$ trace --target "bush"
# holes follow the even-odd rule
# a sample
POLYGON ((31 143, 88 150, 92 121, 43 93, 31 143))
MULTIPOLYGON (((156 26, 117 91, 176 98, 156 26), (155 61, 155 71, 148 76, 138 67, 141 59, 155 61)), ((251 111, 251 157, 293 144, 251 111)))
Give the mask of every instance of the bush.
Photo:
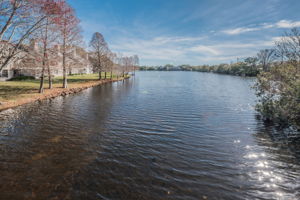
POLYGON ((31 80, 35 80, 35 77, 31 76, 17 76, 19 77, 15 77, 8 80, 11 81, 18 81, 31 80))
POLYGON ((275 66, 268 72, 262 72, 259 76, 258 74, 257 82, 255 86, 256 91, 259 98, 259 103, 257 106, 257 110, 261 113, 265 120, 270 120, 278 123, 284 126, 288 126, 290 125, 295 126, 300 130, 300 73, 296 66, 288 64, 284 64, 275 66))

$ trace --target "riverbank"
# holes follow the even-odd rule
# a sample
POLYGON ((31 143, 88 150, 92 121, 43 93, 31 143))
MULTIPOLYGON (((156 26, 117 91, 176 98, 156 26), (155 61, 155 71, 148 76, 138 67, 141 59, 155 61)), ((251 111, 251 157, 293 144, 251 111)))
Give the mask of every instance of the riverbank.
POLYGON ((77 93, 83 90, 110 82, 114 82, 119 81, 125 79, 121 77, 119 78, 113 77, 112 81, 109 77, 109 79, 98 80, 98 74, 91 74, 87 75, 76 75, 68 77, 68 88, 62 88, 62 78, 60 77, 54 79, 53 84, 53 89, 46 89, 49 86, 45 80, 45 90, 43 94, 38 93, 39 84, 39 80, 32 80, 14 81, 0 82, 0 112, 8 109, 17 107, 19 106, 37 101, 54 98, 60 96, 64 96, 70 94, 77 93))

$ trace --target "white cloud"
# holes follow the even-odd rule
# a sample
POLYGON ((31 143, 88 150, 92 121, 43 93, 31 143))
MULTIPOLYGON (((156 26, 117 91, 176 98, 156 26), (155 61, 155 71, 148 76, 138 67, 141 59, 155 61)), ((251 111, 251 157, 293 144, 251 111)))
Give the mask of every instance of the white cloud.
POLYGON ((276 23, 276 27, 281 28, 287 28, 300 27, 300 21, 294 21, 286 20, 282 20, 276 23))
MULTIPOLYGON (((173 59, 177 57, 178 59, 181 55, 182 53, 180 42, 182 41, 178 41, 178 37, 160 37, 158 38, 153 38, 148 40, 146 39, 133 39, 135 38, 124 40, 116 41, 112 44, 110 45, 112 49, 113 50, 118 52, 119 51, 125 54, 126 55, 130 55, 137 54, 143 59, 164 60, 173 59)), ((183 38, 180 39, 183 40, 183 38)))
POLYGON ((224 33, 230 35, 236 35, 247 32, 260 30, 260 28, 253 28, 239 27, 241 28, 229 29, 222 31, 224 33))
POLYGON ((232 29, 227 29, 220 32, 222 32, 229 35, 237 35, 248 32, 257 31, 265 29, 276 28, 287 28, 300 27, 300 21, 299 21, 281 20, 277 22, 272 24, 264 23, 256 27, 248 28, 250 27, 240 27, 232 29))
POLYGON ((218 55, 221 53, 213 47, 211 46, 197 45, 199 46, 194 46, 189 49, 191 51, 197 53, 207 54, 218 55))
POLYGON ((153 39, 154 41, 159 43, 160 44, 171 43, 169 42, 175 43, 188 42, 192 42, 199 41, 204 39, 204 37, 157 37, 153 39))
POLYGON ((262 29, 266 29, 273 28, 276 26, 273 24, 269 24, 266 23, 262 24, 262 29))

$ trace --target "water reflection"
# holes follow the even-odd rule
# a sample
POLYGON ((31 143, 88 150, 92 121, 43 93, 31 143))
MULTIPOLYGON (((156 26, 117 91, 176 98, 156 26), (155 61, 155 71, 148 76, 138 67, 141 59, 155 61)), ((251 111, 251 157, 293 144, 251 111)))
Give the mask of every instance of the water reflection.
MULTIPOLYGON (((120 100, 121 95, 113 95, 112 87, 119 87, 119 85, 106 84, 107 85, 85 91, 81 94, 58 98, 40 103, 24 106, 10 112, 10 115, 4 116, 1 124, 4 128, 1 131, 1 140, 0 151, 1 155, 0 176, 1 176, 0 183, 1 199, 50 199, 55 197, 55 199, 62 199, 69 198, 71 188, 75 178, 80 169, 97 159, 97 154, 92 147, 91 139, 96 134, 100 134, 104 128, 103 123, 115 102, 120 100), (99 99, 104 100, 99 103, 99 99)), ((124 94, 130 90, 130 82, 125 82, 119 92, 124 94)))
POLYGON ((29 105, 15 110, 3 117, 0 124, 0 199, 299 199, 299 178, 300 174, 299 151, 295 142, 284 140, 273 126, 269 127, 256 120, 254 111, 255 97, 250 88, 253 79, 204 73, 174 72, 141 72, 133 79, 90 89, 78 94, 29 105))

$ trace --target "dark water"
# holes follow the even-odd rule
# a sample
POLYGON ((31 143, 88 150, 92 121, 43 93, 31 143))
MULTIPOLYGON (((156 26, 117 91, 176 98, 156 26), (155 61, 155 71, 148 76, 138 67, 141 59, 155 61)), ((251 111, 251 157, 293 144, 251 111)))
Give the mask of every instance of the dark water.
POLYGON ((134 79, 93 88, 78 94, 24 106, 11 112, 9 117, 2 117, 0 127, 0 199, 137 199, 300 199, 300 152, 296 145, 288 143, 280 134, 274 134, 274 127, 265 125, 254 116, 255 96, 250 88, 254 80, 238 77, 192 72, 140 72, 134 79))

